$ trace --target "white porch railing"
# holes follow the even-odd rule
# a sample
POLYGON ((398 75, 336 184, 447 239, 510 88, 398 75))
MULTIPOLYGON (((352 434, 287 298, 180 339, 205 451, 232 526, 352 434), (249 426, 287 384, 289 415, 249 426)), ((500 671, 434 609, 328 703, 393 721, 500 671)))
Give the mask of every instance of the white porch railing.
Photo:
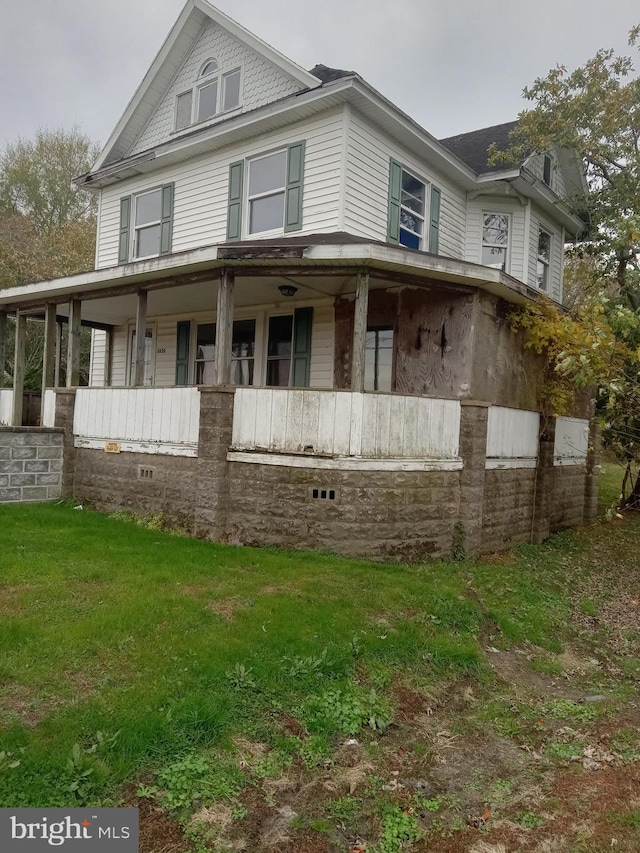
POLYGON ((488 412, 486 462, 486 468, 522 468, 535 467, 538 454, 538 446, 540 422, 540 414, 537 412, 497 406, 491 406, 488 412))
POLYGON ((44 393, 42 404, 42 410, 41 423, 43 427, 54 427, 55 423, 55 411, 56 391, 47 388, 44 393))
MULTIPOLYGON (((317 467, 322 467, 321 459, 348 459, 388 461, 389 465, 379 464, 375 467, 404 467, 390 464, 403 460, 421 460, 423 468, 428 468, 428 460, 444 463, 432 467, 462 467, 459 459, 460 401, 383 394, 336 391, 237 388, 235 395, 231 459, 250 461, 247 452, 258 453, 262 457, 268 454, 280 454, 275 458, 259 460, 268 464, 286 464, 281 455, 313 458, 317 467)), ((304 464, 299 460, 290 460, 290 464, 304 464)))
POLYGON ((197 456, 200 410, 200 393, 196 387, 178 388, 79 388, 76 393, 73 428, 75 447, 108 449, 117 452, 126 451, 170 455, 197 456))
POLYGON ((585 464, 588 450, 589 428, 589 420, 565 417, 558 417, 556 423, 554 449, 554 465, 558 466, 577 465, 585 464))
POLYGON ((8 426, 11 425, 12 415, 13 393, 13 389, 0 389, 0 425, 8 426))

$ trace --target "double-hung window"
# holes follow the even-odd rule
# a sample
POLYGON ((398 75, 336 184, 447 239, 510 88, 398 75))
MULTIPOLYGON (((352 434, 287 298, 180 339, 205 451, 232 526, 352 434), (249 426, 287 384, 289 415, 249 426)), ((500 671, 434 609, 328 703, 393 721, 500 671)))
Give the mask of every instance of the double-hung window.
POLYGON ((174 189, 174 184, 168 184, 134 195, 125 196, 120 199, 120 221, 118 251, 118 263, 127 263, 132 260, 149 258, 170 254, 172 249, 174 189))
MULTIPOLYGON (((232 385, 253 385, 255 354, 255 339, 256 323, 253 319, 234 321, 232 335, 231 375, 230 380, 232 385)), ((216 385, 216 323, 197 324, 196 343, 195 372, 195 383, 201 385, 216 385)))
POLYGON ((422 181, 403 169, 402 174, 401 196, 400 201, 400 231, 399 240, 400 244, 412 249, 421 249, 423 244, 425 229, 425 209, 426 187, 422 181))
POLYGON ((507 264, 509 241, 509 230, 510 218, 508 214, 492 212, 484 212, 483 217, 482 246, 482 265, 493 267, 505 271, 507 270, 507 264))
POLYGON ((160 248, 162 213, 162 190, 159 188, 135 197, 134 236, 134 258, 143 258, 156 256, 160 254, 160 248))
POLYGON ((249 160, 248 205, 248 234, 260 233, 283 228, 284 219, 287 163, 287 149, 282 150, 249 160))
POLYGON ((393 327, 377 327, 367 329, 365 340, 365 373, 364 386, 366 391, 379 391, 388 392, 392 391, 393 341, 394 336, 393 327))
POLYGON ((536 282, 539 289, 547 291, 549 284, 551 249, 552 239, 550 234, 544 230, 540 228, 538 239, 537 262, 537 273, 536 282))

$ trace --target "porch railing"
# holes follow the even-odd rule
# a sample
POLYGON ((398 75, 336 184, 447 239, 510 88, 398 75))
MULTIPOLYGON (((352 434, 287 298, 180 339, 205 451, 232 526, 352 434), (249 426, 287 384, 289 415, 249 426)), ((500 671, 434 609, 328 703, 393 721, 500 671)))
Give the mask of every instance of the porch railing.
POLYGON ((79 388, 76 393, 73 428, 76 447, 86 447, 173 455, 196 456, 197 452, 200 414, 200 392, 194 387, 175 388, 79 388))
POLYGON ((4 425, 6 426, 11 425, 12 418, 13 396, 13 389, 0 389, 0 425, 4 425))
POLYGON ((360 393, 330 390, 302 390, 237 388, 235 394, 232 447, 234 451, 258 451, 283 454, 304 454, 333 457, 354 457, 376 459, 457 459, 459 450, 460 404, 457 400, 434 399, 390 394, 360 393))

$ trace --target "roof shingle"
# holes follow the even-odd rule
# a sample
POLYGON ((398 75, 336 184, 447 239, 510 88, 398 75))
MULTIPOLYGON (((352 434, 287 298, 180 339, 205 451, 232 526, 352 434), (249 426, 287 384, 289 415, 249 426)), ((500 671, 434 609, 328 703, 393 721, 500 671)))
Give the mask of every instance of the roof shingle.
POLYGON ((450 137, 439 140, 442 144, 478 173, 483 173, 501 171, 505 168, 504 164, 488 165, 488 149, 493 142, 499 149, 504 150, 510 146, 510 133, 518 126, 518 120, 509 122, 450 137))

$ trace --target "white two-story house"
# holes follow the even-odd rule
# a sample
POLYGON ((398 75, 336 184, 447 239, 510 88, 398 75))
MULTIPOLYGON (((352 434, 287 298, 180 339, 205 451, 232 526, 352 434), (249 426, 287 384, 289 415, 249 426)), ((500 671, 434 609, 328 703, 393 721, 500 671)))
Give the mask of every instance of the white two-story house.
MULTIPOLYGON (((478 400, 495 414, 484 420, 485 458, 512 460, 481 469, 527 471, 520 537, 531 527, 539 440, 540 389, 535 364, 508 323, 509 310, 543 294, 561 303, 564 243, 583 229, 568 200, 586 190, 581 168, 568 151, 535 154, 517 168, 488 165, 488 146, 507 147, 514 122, 438 141, 355 73, 322 66, 306 71, 203 0, 189 0, 94 166, 77 184, 99 196, 95 271, 1 293, 0 312, 17 317, 17 368, 13 399, 4 391, 4 408, 18 425, 21 396, 19 350, 26 315, 44 315, 47 340, 43 370, 43 425, 60 424, 63 393, 56 380, 56 324, 69 323, 66 382, 73 395, 69 472, 75 493, 102 505, 182 513, 200 534, 240 542, 277 542, 382 555, 445 552, 459 518, 466 463, 461 448, 465 405, 478 400), (429 533, 416 512, 388 506, 389 496, 408 475, 414 490, 433 489, 433 472, 458 479, 429 533), (80 324, 92 326, 90 388, 77 389, 80 324), (213 485, 194 484, 198 461, 213 455, 218 462, 213 485), (215 427, 229 436, 213 435, 203 413, 213 398, 229 416, 215 427), (360 512, 350 499, 369 485, 376 494, 360 512), (378 547, 365 547, 375 529, 388 528, 378 547), (324 528, 311 532, 310 523, 322 516, 324 528), (493 428, 514 440, 486 437, 493 428)), ((502 543, 480 528, 469 527, 470 551, 502 543)))

